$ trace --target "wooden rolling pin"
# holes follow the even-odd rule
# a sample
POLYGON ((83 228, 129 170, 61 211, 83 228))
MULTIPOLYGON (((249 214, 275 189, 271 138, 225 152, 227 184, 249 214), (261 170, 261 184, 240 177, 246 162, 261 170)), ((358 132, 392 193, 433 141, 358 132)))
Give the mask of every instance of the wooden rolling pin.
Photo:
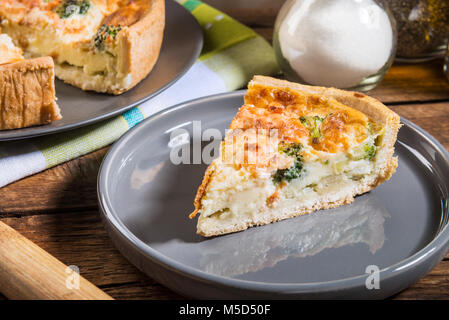
POLYGON ((111 300, 112 298, 104 292, 81 276, 80 276, 54 257, 4 223, 0 221, 0 290, 3 295, 10 299, 56 299, 79 300, 111 300))

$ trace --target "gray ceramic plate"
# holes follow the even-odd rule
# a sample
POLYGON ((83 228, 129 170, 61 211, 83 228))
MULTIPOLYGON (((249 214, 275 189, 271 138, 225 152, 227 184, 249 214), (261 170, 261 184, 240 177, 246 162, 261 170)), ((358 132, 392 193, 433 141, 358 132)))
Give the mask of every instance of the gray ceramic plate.
POLYGON ((173 165, 170 160, 170 134, 176 127, 192 131, 192 121, 202 120, 202 130, 217 128, 224 132, 242 102, 243 91, 204 98, 173 107, 148 119, 130 131, 115 144, 103 162, 98 181, 98 197, 105 224, 116 246, 132 263, 156 280, 182 295, 197 298, 385 298, 405 289, 427 273, 443 258, 449 247, 448 200, 449 155, 439 143, 426 132, 403 118, 395 153, 399 156, 399 167, 391 180, 372 191, 356 198, 353 204, 330 210, 322 211, 233 234, 208 239, 195 235, 196 221, 186 218, 193 209, 192 202, 207 165, 173 165), (366 289, 366 281, 374 285, 375 274, 369 277, 367 271, 374 270, 379 267, 380 289, 366 289))
POLYGON ((203 43, 203 36, 201 28, 195 18, 181 5, 170 0, 166 2, 166 26, 163 43, 158 61, 152 71, 143 81, 130 91, 118 96, 88 92, 56 80, 56 91, 63 118, 48 125, 14 130, 0 131, 0 141, 26 138, 69 130, 97 122, 119 114, 131 108, 156 95, 167 88, 182 76, 193 64, 199 56, 203 43))

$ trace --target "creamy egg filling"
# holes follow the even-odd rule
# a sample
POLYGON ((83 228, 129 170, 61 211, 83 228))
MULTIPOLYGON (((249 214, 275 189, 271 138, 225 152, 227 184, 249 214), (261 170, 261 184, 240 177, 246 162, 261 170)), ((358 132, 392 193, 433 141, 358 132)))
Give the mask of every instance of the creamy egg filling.
POLYGON ((4 34, 0 34, 0 65, 5 64, 11 63, 23 60, 24 58, 22 54, 22 50, 14 45, 11 39, 8 35, 4 34))
POLYGON ((12 28, 2 28, 2 30, 13 38, 18 45, 22 44, 27 57, 49 56, 53 57, 55 64, 62 66, 71 66, 80 68, 83 73, 90 76, 94 75, 111 73, 116 74, 120 73, 120 65, 118 65, 118 57, 119 53, 116 47, 112 47, 102 52, 92 50, 89 42, 84 45, 61 41, 57 36, 53 36, 47 32, 37 33, 33 29, 25 27, 16 27, 12 28), (27 40, 26 44, 22 43, 25 36, 27 40))
MULTIPOLYGON (((288 207, 297 206, 299 202, 303 208, 312 205, 321 197, 326 196, 331 202, 333 197, 337 200, 340 194, 352 188, 364 179, 370 179, 374 173, 376 161, 373 151, 378 147, 382 137, 380 133, 367 136, 366 140, 344 152, 335 154, 322 152, 315 156, 303 161, 299 177, 279 183, 275 181, 276 172, 266 172, 260 169, 255 173, 244 166, 237 169, 232 165, 225 165, 217 164, 218 171, 214 172, 214 179, 209 183, 206 195, 202 198, 201 207, 201 219, 222 219, 238 221, 242 216, 253 217, 268 207, 288 207)), ((307 152, 308 146, 305 146, 303 152, 307 152)))
POLYGON ((2 19, 1 30, 12 38, 15 44, 22 48, 27 58, 46 56, 50 56, 54 58, 56 77, 71 83, 88 83, 87 88, 94 85, 108 88, 108 84, 112 84, 121 89, 130 82, 127 70, 127 66, 123 65, 121 57, 121 46, 119 37, 115 38, 100 50, 96 50, 94 41, 97 31, 101 25, 104 15, 93 5, 86 16, 76 15, 64 21, 69 29, 72 24, 75 31, 81 23, 81 19, 87 25, 78 32, 64 29, 55 29, 53 25, 54 21, 47 17, 50 21, 41 20, 47 15, 39 14, 39 28, 31 24, 17 23, 12 20, 2 19))

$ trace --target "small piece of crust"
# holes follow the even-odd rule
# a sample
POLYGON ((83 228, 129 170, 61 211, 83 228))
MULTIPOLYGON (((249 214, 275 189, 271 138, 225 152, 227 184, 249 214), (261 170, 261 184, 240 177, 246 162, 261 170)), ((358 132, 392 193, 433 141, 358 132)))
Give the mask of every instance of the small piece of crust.
POLYGON ((53 121, 61 119, 60 109, 55 102, 54 71, 53 59, 49 57, 41 57, 43 58, 30 59, 4 65, 0 65, 0 130, 21 128, 49 123, 53 121))
MULTIPOLYGON (((311 205, 284 209, 268 208, 254 215, 250 218, 246 217, 237 222, 227 223, 213 221, 200 215, 198 222, 197 233, 204 236, 214 236, 244 230, 251 226, 258 226, 324 209, 332 208, 353 202, 355 196, 369 191, 390 178, 397 168, 397 158, 393 157, 395 143, 400 124, 400 117, 377 100, 360 93, 336 89, 303 85, 263 76, 255 76, 249 85, 259 85, 268 87, 283 88, 311 95, 320 95, 335 99, 339 102, 363 113, 376 122, 382 124, 385 130, 383 137, 382 147, 377 151, 375 175, 364 183, 359 184, 350 191, 336 193, 331 196, 323 196, 311 205)), ((213 162, 207 170, 202 183, 198 190, 194 203, 195 210, 189 217, 193 218, 201 209, 201 200, 206 193, 212 174, 215 169, 213 162)))

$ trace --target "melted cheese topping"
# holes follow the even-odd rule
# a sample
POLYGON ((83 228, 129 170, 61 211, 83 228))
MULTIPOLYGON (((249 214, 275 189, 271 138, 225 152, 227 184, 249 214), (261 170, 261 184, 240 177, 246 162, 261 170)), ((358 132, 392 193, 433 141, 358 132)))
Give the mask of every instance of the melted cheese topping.
POLYGON ((129 26, 137 21, 148 11, 151 6, 151 1, 145 0, 88 0, 89 7, 86 13, 82 14, 73 14, 67 17, 61 17, 57 10, 68 0, 2 0, 0 3, 0 16, 14 24, 26 25, 34 27, 38 32, 40 28, 50 26, 64 42, 77 42, 85 40, 90 40, 95 35, 101 24, 114 25, 129 26))
POLYGON ((1 20, 6 20, 12 24, 31 27, 42 32, 42 28, 47 29, 51 29, 59 39, 60 41, 73 43, 91 39, 99 28, 102 21, 108 13, 107 9, 101 1, 90 1, 91 5, 86 14, 74 14, 66 18, 62 18, 55 10, 62 4, 63 0, 53 0, 49 1, 41 0, 3 0, 0 4, 0 15, 4 18, 1 20))
POLYGON ((11 63, 23 60, 22 50, 14 45, 10 37, 4 34, 0 34, 0 65, 5 64, 11 63))
POLYGON ((332 98, 316 95, 308 95, 286 89, 272 88, 254 84, 249 86, 249 90, 245 98, 245 104, 239 111, 231 125, 231 129, 259 128, 268 130, 277 129, 282 141, 299 142, 309 145, 315 150, 324 151, 331 153, 343 152, 349 150, 352 145, 360 143, 367 138, 367 131, 368 117, 359 111, 344 105, 332 98), (317 116, 324 119, 319 129, 322 134, 320 139, 314 140, 310 133, 313 130, 301 121, 301 117, 310 117, 317 116))

